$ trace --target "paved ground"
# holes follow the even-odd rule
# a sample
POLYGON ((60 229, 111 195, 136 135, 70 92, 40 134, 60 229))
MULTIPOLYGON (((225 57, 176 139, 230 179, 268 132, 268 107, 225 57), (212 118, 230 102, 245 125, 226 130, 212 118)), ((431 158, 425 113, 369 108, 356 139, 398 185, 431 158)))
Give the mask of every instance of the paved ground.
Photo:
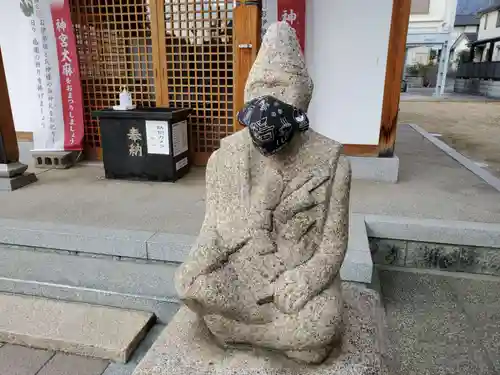
MULTIPOLYGON (((114 228, 156 231, 193 235, 198 233, 204 213, 204 169, 196 169, 175 184, 104 180, 102 165, 76 167, 69 170, 52 170, 39 173, 39 182, 14 192, 0 194, 0 217, 6 218, 114 228)), ((352 189, 352 211, 358 213, 437 219, 500 223, 499 193, 407 126, 400 126, 395 152, 400 158, 400 183, 394 184, 354 181, 352 189)))
POLYGON ((498 145, 500 141, 500 102, 480 102, 476 101, 458 102, 413 102, 403 101, 400 105, 399 122, 404 123, 413 123, 419 125, 429 132, 441 134, 444 142, 474 161, 487 164, 490 171, 500 177, 500 153, 498 145))
POLYGON ((107 361, 82 357, 60 353, 56 353, 49 351, 33 349, 11 345, 5 345, 0 348, 0 373, 3 375, 101 375, 109 365, 107 361))
POLYGON ((407 375, 453 375, 457 374, 478 375, 491 375, 500 373, 500 278, 484 277, 459 278, 428 273, 415 274, 411 272, 381 271, 380 275, 389 331, 391 357, 394 358, 395 373, 407 375))
POLYGON ((461 165, 408 126, 400 125, 396 146, 396 153, 400 159, 400 179, 398 184, 387 184, 364 181, 354 181, 352 189, 351 207, 353 212, 418 218, 500 223, 500 193, 461 165))
POLYGON ((0 375, 131 375, 136 366, 159 335, 164 326, 160 325, 156 325, 151 330, 127 364, 119 364, 99 359, 84 357, 57 352, 28 348, 20 346, 5 344, 0 343, 0 375))

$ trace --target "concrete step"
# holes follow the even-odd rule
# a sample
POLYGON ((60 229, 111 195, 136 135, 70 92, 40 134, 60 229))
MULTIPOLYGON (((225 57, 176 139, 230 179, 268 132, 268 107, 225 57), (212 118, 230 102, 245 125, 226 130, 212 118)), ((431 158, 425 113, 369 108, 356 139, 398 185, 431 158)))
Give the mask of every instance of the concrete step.
POLYGON ((8 343, 43 349, 58 351, 85 356, 107 359, 121 363, 125 363, 140 342, 154 323, 155 319, 154 315, 150 313, 112 308, 80 303, 73 303, 28 296, 0 294, 0 342, 8 343))

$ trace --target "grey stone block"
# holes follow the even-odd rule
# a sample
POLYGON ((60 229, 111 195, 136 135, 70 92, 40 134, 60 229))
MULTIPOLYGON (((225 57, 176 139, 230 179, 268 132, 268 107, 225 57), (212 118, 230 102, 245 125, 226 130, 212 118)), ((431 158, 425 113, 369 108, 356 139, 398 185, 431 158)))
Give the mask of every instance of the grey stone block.
POLYGON ((176 266, 162 263, 140 263, 131 261, 84 257, 31 250, 10 249, 0 246, 0 277, 41 282, 114 292, 123 294, 166 298, 176 296, 173 279, 176 266))
POLYGON ((2 310, 0 317, 0 341, 26 346, 65 352, 80 355, 112 360, 125 363, 139 343, 145 336, 147 332, 154 323, 154 316, 150 313, 77 303, 73 303, 29 296, 22 296, 6 294, 0 294, 0 303, 2 310))
POLYGON ((374 238, 370 238, 370 247, 374 263, 383 265, 404 266, 406 261, 407 243, 406 241, 374 238))
POLYGON ((348 157, 350 161, 352 170, 352 175, 353 179, 364 180, 368 180, 382 182, 397 183, 399 172, 399 158, 395 156, 391 158, 369 157, 348 157))
POLYGON ((78 157, 82 153, 75 151, 32 151, 32 156, 34 160, 35 167, 40 168, 47 168, 66 169, 71 167, 75 165, 78 157))
POLYGON ((54 354, 53 352, 42 350, 33 349, 25 347, 13 345, 5 345, 0 348, 0 373, 3 375, 35 375, 54 354))
POLYGON ((37 181, 36 175, 32 173, 25 173, 19 176, 11 177, 0 177, 0 192, 5 191, 13 191, 19 189, 37 181))
POLYGON ((12 177, 16 176, 21 175, 28 169, 28 165, 17 162, 16 163, 2 164, 0 164, 0 178, 5 177, 9 178, 12 177))
POLYGON ((82 302, 97 305, 151 312, 155 315, 160 323, 164 324, 168 323, 177 312, 179 308, 178 300, 171 298, 163 298, 144 295, 136 295, 110 291, 63 285, 33 281, 3 278, 0 277, 0 292, 37 296, 54 299, 72 302, 82 302))
POLYGON ((33 150, 33 142, 31 141, 20 141, 19 143, 18 141, 19 153, 19 161, 24 164, 28 164, 27 165, 31 164, 33 160, 31 154, 31 150, 33 150))
POLYGON ((386 330, 384 312, 379 296, 373 291, 361 285, 352 283, 343 283, 343 294, 346 306, 344 318, 346 322, 342 348, 320 365, 310 366, 290 360, 276 353, 260 349, 250 350, 224 350, 214 342, 213 337, 204 324, 194 313, 185 307, 180 310, 141 362, 133 374, 138 375, 195 375, 199 374, 212 375, 251 375, 284 375, 299 374, 303 375, 350 374, 387 374, 386 337, 386 330))
POLYGON ((61 353, 57 353, 36 375, 101 375, 108 366, 109 362, 104 360, 73 355, 61 353))
POLYGON ((488 223, 455 221, 430 219, 418 219, 402 217, 397 217, 381 215, 365 215, 365 220, 369 237, 406 240, 418 242, 424 242, 473 246, 500 248, 500 224, 488 223))
POLYGON ((187 235, 180 234, 156 233, 147 241, 147 250, 149 259, 183 263, 196 240, 196 237, 187 235))
POLYGON ((349 221, 349 233, 348 246, 345 258, 340 271, 340 276, 343 281, 359 282, 360 283, 369 284, 372 278, 373 266, 364 219, 363 215, 355 214, 351 214, 349 221))
POLYGON ((150 331, 146 337, 141 343, 127 364, 113 363, 110 364, 102 375, 132 375, 135 369, 139 363, 143 358, 163 331, 165 327, 164 325, 155 325, 150 331))
POLYGON ((485 248, 477 247, 462 247, 460 253, 460 258, 459 271, 470 273, 479 274, 495 275, 500 276, 500 249, 485 248))
POLYGON ((369 247, 368 238, 365 221, 364 219, 364 215, 360 214, 351 213, 349 219, 349 231, 348 248, 354 251, 369 252, 370 248, 369 247))
POLYGON ((357 282, 365 284, 370 284, 372 279, 373 265, 369 252, 356 251, 348 249, 343 263, 340 272, 341 280, 346 281, 357 282))
POLYGON ((155 233, 146 231, 137 231, 90 227, 41 222, 33 222, 9 219, 0 219, 0 243, 16 245, 91 253, 147 259, 147 250, 146 241, 152 237, 155 233))
POLYGON ((452 271, 458 271, 460 259, 460 247, 431 243, 427 243, 413 242, 409 241, 407 247, 406 266, 410 267, 421 268, 438 269, 452 271))

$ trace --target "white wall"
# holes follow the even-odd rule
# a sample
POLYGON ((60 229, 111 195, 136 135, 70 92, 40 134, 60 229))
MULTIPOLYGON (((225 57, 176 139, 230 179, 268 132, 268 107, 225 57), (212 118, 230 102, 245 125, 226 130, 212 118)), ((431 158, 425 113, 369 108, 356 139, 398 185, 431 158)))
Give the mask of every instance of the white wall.
POLYGON ((464 33, 477 33, 479 28, 479 26, 469 25, 467 26, 455 26, 452 33, 451 44, 455 43, 456 40, 464 33))
POLYGON ((480 24, 478 34, 478 40, 493 38, 500 36, 500 27, 496 27, 499 11, 494 11, 489 13, 482 16, 480 20, 480 24), (486 21, 487 17, 488 19, 487 24, 486 21), (484 27, 486 22, 486 28, 484 27))
POLYGON ((313 100, 309 111, 312 127, 324 135, 346 144, 378 144, 380 127, 392 8, 392 0, 377 0, 377 6, 367 6, 367 0, 308 0, 307 5, 307 21, 306 54, 308 67, 315 84, 313 100))
POLYGON ((453 52, 450 56, 450 61, 452 69, 455 70, 458 68, 459 62, 459 58, 462 51, 468 50, 470 49, 468 45, 469 41, 465 38, 461 38, 461 39, 455 46, 455 48, 453 52))
POLYGON ((31 42, 32 38, 32 33, 29 19, 22 13, 18 1, 7 0, 2 2, 0 14, 0 43, 9 92, 10 99, 16 131, 32 131, 37 126, 39 106, 37 105, 38 101, 36 89, 36 73, 33 68, 34 62, 31 52, 33 46, 31 42))
POLYGON ((410 14, 409 33, 422 33, 445 32, 450 31, 453 27, 457 4, 457 0, 431 0, 428 14, 410 14))
POLYGON ((413 47, 408 49, 407 52, 407 56, 405 65, 409 66, 410 65, 414 65, 418 63, 423 64, 428 64, 429 62, 430 57, 431 47, 425 46, 421 46, 417 47, 413 47))
MULTIPOLYGON (((499 11, 495 11, 482 15, 480 20, 480 24, 478 34, 478 40, 488 39, 495 38, 500 36, 500 27, 497 27, 497 20, 499 15, 499 11)), ((500 42, 496 42, 494 46, 486 45, 481 58, 483 61, 487 59, 487 56, 489 48, 494 48, 492 59, 494 61, 500 61, 500 54, 497 48, 500 46, 500 42)))

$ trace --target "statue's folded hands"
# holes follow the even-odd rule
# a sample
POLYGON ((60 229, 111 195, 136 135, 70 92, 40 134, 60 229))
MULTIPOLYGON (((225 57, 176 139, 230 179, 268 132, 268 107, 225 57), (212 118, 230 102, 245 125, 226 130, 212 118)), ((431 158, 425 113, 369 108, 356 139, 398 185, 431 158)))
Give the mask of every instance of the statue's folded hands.
POLYGON ((274 303, 281 312, 288 315, 298 313, 312 297, 312 292, 307 279, 298 269, 293 269, 283 273, 276 282, 274 288, 275 292, 274 299, 274 303))

